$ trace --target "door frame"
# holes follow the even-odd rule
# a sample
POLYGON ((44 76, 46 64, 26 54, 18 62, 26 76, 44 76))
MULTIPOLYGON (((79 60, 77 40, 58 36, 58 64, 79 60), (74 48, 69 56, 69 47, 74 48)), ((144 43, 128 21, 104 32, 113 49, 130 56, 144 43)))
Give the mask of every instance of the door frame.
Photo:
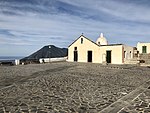
POLYGON ((74 53, 74 62, 78 62, 78 51, 75 50, 73 53, 74 53))
POLYGON ((112 63, 112 50, 106 50, 106 62, 108 63, 112 63), (108 53, 109 53, 109 54, 108 55, 108 53), (109 55, 111 56, 108 56, 109 55), (108 57, 109 57, 109 58, 108 59, 108 57))
POLYGON ((87 62, 92 62, 93 60, 93 51, 92 50, 88 50, 87 53, 87 62), (89 56, 89 54, 90 54, 90 55, 89 56))

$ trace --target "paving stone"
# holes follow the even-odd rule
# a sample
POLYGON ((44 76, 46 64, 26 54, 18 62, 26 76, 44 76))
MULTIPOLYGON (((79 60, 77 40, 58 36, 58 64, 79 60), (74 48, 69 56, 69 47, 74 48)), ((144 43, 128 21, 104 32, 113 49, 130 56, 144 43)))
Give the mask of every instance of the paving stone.
POLYGON ((150 103, 142 102, 140 105, 140 107, 144 108, 149 106, 147 105, 150 103))
POLYGON ((133 110, 137 107, 130 105, 132 106, 128 106, 127 109, 132 110, 133 110))
POLYGON ((130 113, 124 110, 122 110, 118 113, 130 113))
POLYGON ((87 109, 86 107, 82 106, 78 109, 78 112, 81 113, 86 113, 87 109))
POLYGON ((21 112, 25 113, 29 113, 29 111, 27 110, 21 110, 21 112))
POLYGON ((36 112, 37 111, 37 107, 35 106, 30 106, 29 111, 32 112, 36 112))
MULTIPOLYGON (((59 113, 68 113, 66 111, 60 110, 59 109, 59 113)), ((73 111, 72 113, 74 113, 73 111)))
POLYGON ((144 111, 144 113, 150 113, 150 108, 145 108, 144 111))
POLYGON ((97 109, 95 108, 90 108, 86 111, 89 113, 97 113, 97 109))
POLYGON ((76 112, 77 111, 73 108, 70 108, 71 113, 72 112, 76 112))
POLYGON ((48 113, 45 111, 41 110, 37 110, 37 113, 48 113))
POLYGON ((20 110, 24 112, 27 112, 28 110, 28 106, 24 103, 23 102, 20 106, 20 110))
POLYGON ((0 108, 0 113, 4 113, 4 112, 3 108, 0 108))
POLYGON ((135 111, 141 112, 145 109, 139 107, 135 109, 137 110, 135 111))
POLYGON ((11 110, 10 106, 6 106, 4 107, 5 111, 6 112, 12 111, 11 110))
POLYGON ((129 113, 137 113, 137 111, 135 110, 130 110, 129 113))
POLYGON ((135 108, 140 107, 140 103, 134 103, 134 106, 135 108))
POLYGON ((149 97, 150 93, 149 89, 148 91, 145 91, 144 94, 145 95, 149 97))

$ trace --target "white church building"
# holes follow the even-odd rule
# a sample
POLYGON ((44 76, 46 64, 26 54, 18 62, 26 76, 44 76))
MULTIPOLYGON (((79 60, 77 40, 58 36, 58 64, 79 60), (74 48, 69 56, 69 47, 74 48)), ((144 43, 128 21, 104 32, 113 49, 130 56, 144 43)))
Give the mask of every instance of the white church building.
POLYGON ((99 63, 103 63, 120 64, 125 64, 128 60, 133 59, 134 55, 134 47, 129 46, 122 44, 109 44, 107 40, 103 35, 103 33, 102 32, 99 38, 98 38, 96 42, 91 41, 91 40, 83 35, 82 35, 78 38, 70 45, 69 44, 68 51, 68 61, 71 62, 86 62, 99 63))

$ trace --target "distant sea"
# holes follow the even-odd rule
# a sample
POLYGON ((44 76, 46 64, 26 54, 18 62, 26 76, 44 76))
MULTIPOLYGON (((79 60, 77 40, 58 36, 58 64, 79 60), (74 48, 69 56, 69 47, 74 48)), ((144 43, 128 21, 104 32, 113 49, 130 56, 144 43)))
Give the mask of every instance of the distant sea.
POLYGON ((22 56, 0 56, 0 61, 14 61, 16 59, 21 59, 25 57, 22 56))

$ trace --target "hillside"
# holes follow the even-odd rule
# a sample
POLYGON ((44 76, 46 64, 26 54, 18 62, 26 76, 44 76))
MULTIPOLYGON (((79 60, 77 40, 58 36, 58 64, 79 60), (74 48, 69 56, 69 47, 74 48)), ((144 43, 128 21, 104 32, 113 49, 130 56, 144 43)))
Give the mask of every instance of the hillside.
POLYGON ((32 54, 27 57, 26 57, 20 60, 23 61, 37 61, 41 58, 53 58, 66 57, 68 53, 68 49, 66 48, 60 48, 53 45, 49 45, 45 46, 39 50, 32 54))

